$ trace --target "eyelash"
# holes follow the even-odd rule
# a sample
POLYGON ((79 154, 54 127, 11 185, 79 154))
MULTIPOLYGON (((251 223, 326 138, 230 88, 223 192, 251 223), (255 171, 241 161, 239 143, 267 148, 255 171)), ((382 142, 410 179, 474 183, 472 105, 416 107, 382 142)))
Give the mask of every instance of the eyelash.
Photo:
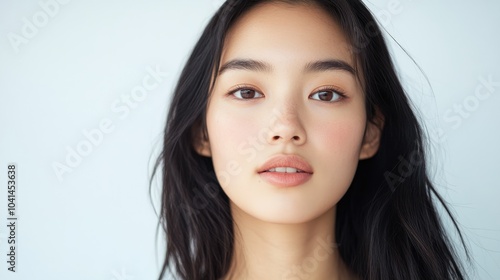
MULTIPOLYGON (((331 86, 326 86, 324 87, 319 89, 312 94, 313 95, 322 92, 327 91, 331 91, 339 95, 339 99, 338 100, 330 101, 326 101, 324 102, 334 103, 339 102, 347 98, 346 94, 342 91, 335 87, 331 86)), ((254 88, 255 87, 244 85, 239 85, 235 88, 226 94, 237 100, 242 101, 247 101, 260 98, 262 97, 244 99, 246 98, 240 98, 234 97, 234 93, 240 90, 252 90, 257 92, 262 95, 264 95, 254 88)), ((313 100, 321 101, 323 100, 314 99, 313 100)))

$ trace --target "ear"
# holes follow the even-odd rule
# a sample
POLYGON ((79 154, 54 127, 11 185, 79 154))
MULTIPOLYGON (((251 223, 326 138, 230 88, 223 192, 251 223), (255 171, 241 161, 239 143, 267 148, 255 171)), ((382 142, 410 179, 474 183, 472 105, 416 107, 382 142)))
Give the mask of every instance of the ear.
POLYGON ((380 145, 380 140, 384 124, 384 117, 380 113, 378 109, 377 109, 373 120, 367 122, 367 126, 365 130, 365 133, 359 157, 360 160, 368 159, 374 156, 378 150, 380 145))
POLYGON ((194 134, 193 145, 195 150, 199 155, 207 157, 211 157, 211 153, 210 144, 207 134, 204 131, 200 126, 194 126, 193 129, 193 136, 194 134))

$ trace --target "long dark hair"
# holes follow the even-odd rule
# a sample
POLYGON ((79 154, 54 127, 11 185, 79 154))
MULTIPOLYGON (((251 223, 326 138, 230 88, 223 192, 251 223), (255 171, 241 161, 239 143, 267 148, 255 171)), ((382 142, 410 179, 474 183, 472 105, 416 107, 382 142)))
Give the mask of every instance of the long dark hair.
MULTIPOLYGON (((276 1, 290 3, 313 3, 327 11, 336 21, 350 40, 352 52, 364 76, 367 115, 368 121, 374 122, 379 112, 384 121, 379 150, 373 158, 360 161, 351 187, 337 205, 336 234, 340 254, 347 266, 362 279, 465 279, 466 275, 439 217, 435 202, 440 203, 456 228, 467 257, 468 252, 458 226, 449 209, 430 181, 426 168, 426 145, 423 131, 399 80, 381 31, 374 18, 365 5, 359 0, 304 0, 300 1, 276 1)), ((212 78, 213 69, 218 69, 226 32, 241 15, 256 5, 270 0, 247 0, 243 1, 226 1, 209 22, 195 46, 181 73, 171 101, 164 132, 163 149, 157 160, 152 177, 161 169, 162 189, 160 222, 165 233, 167 245, 165 259, 158 279, 162 279, 168 270, 176 274, 176 279, 194 280, 207 279, 220 279, 228 272, 231 262, 234 242, 233 224, 227 195, 222 190, 216 178, 211 159, 197 154, 194 148, 195 138, 199 135, 207 136, 205 116, 209 93, 217 77, 212 78)))

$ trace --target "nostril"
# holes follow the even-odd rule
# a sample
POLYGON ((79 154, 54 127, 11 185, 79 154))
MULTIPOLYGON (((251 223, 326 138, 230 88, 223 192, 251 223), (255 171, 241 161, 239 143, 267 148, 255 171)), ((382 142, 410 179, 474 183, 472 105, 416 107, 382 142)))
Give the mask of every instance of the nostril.
MULTIPOLYGON (((275 136, 273 136, 273 140, 278 140, 282 137, 278 135, 277 135, 275 136)), ((293 136, 292 139, 295 140, 299 140, 302 139, 298 136, 293 136)))

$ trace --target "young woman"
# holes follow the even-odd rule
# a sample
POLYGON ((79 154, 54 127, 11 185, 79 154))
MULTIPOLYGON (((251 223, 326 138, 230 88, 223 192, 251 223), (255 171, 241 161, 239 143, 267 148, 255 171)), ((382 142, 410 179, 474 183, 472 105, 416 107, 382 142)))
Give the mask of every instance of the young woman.
POLYGON ((227 1, 211 19, 183 69, 172 99, 166 125, 162 153, 154 170, 161 168, 163 183, 161 223, 166 234, 167 252, 160 279, 170 270, 177 279, 203 280, 208 279, 330 279, 465 279, 466 275, 442 225, 433 200, 443 203, 426 174, 424 136, 395 71, 387 48, 376 21, 361 1, 351 0, 271 1, 227 1))

